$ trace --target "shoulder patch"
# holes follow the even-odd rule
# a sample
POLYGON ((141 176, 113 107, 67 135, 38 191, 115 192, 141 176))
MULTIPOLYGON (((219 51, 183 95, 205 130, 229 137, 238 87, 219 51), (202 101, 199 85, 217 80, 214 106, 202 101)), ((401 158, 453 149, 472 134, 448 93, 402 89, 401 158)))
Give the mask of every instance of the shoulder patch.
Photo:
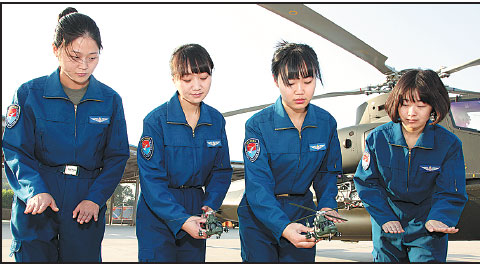
POLYGON ((371 157, 370 159, 370 155, 368 151, 364 151, 363 155, 362 156, 362 167, 365 171, 369 168, 371 157))
POLYGON ((5 126, 8 128, 11 128, 16 124, 20 117, 20 106, 17 104, 11 104, 7 109, 7 114, 5 122, 5 126))
POLYGON ((153 156, 154 147, 153 140, 151 137, 147 136, 143 137, 140 139, 142 145, 141 152, 143 157, 148 160, 153 156))
POLYGON ((260 153, 260 149, 259 140, 255 138, 251 138, 247 140, 246 140, 244 144, 244 150, 247 158, 252 162, 254 162, 258 157, 260 153))

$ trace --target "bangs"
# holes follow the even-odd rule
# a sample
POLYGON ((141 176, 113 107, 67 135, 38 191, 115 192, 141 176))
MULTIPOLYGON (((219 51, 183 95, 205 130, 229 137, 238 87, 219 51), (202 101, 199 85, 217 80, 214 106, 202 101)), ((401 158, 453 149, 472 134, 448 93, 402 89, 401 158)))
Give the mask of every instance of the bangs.
POLYGON ((426 103, 430 105, 432 105, 432 97, 430 93, 429 88, 424 84, 418 82, 411 85, 406 86, 402 89, 400 89, 399 93, 400 97, 403 93, 404 96, 399 98, 400 99, 399 101, 401 105, 405 99, 409 99, 414 102, 416 102, 415 93, 418 92, 418 95, 421 102, 426 103))
POLYGON ((200 61, 195 59, 193 60, 187 59, 178 64, 177 71, 174 75, 181 77, 193 73, 197 73, 195 74, 207 72, 210 76, 211 74, 211 70, 212 70, 208 62, 209 61, 200 61), (191 71, 190 73, 189 69, 190 67, 191 71), (193 61, 193 63, 190 62, 193 61))
POLYGON ((180 78, 186 75, 191 74, 207 73, 210 75, 212 74, 212 70, 214 66, 212 61, 207 51, 202 47, 197 44, 190 44, 181 47, 172 55, 171 64, 171 72, 172 76, 180 78))
POLYGON ((294 47, 287 53, 279 54, 280 58, 273 66, 272 71, 275 77, 276 75, 274 70, 278 70, 278 74, 282 79, 283 84, 286 86, 290 86, 288 80, 294 79, 307 78, 311 77, 314 78, 318 78, 322 82, 320 71, 317 58, 315 53, 311 50, 301 45, 297 45, 299 46, 294 47))

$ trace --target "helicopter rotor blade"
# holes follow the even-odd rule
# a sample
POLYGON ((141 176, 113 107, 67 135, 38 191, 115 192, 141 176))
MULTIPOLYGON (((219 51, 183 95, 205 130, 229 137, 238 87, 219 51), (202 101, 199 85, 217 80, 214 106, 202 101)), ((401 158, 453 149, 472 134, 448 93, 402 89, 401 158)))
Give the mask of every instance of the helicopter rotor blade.
POLYGON ((232 116, 236 115, 250 112, 260 110, 267 107, 271 105, 273 103, 268 103, 270 104, 266 104, 250 107, 244 108, 232 111, 222 113, 223 116, 226 117, 232 116))
POLYGON ((449 77, 451 73, 457 72, 464 69, 475 66, 480 65, 480 58, 473 60, 462 64, 457 66, 444 68, 445 69, 440 69, 439 72, 440 77, 449 77))
POLYGON ((313 209, 300 205, 294 203, 290 203, 288 204, 293 205, 304 209, 307 210, 311 211, 316 213, 317 211, 313 209))
POLYGON ((261 6, 299 25, 324 38, 351 53, 370 64, 384 74, 389 74, 394 72, 395 70, 385 64, 387 57, 376 50, 344 29, 308 7, 302 4, 258 4, 261 6))
POLYGON ((341 220, 345 221, 349 221, 348 220, 343 218, 331 215, 327 214, 324 214, 324 216, 326 216, 341 220))
POLYGON ((462 95, 476 95, 476 96, 480 95, 480 92, 479 92, 464 90, 452 87, 445 85, 446 88, 449 93, 457 94, 462 95))
POLYGON ((312 98, 312 100, 326 98, 342 96, 351 95, 355 95, 364 94, 370 92, 375 92, 371 89, 375 87, 373 86, 369 86, 364 88, 347 91, 333 92, 323 94, 315 95, 312 98))
MULTIPOLYGON (((380 93, 385 91, 375 90, 376 86, 366 86, 368 87, 347 91, 333 92, 316 95, 313 96, 311 100, 334 97, 350 95, 354 95, 374 93, 376 92, 380 93)), ((249 107, 239 109, 222 113, 223 117, 228 117, 240 114, 242 114, 255 111, 260 110, 269 106, 273 104, 271 103, 267 104, 265 104, 249 107)))
POLYGON ((297 222, 301 220, 306 219, 310 217, 314 216, 317 214, 312 214, 307 216, 306 216, 295 220, 290 223, 292 223, 297 222))

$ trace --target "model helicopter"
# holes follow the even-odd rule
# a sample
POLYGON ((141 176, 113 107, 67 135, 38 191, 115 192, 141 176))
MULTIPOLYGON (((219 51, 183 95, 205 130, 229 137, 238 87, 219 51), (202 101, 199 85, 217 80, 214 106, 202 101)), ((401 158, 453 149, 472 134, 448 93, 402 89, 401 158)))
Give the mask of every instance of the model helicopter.
MULTIPOLYGON (((312 238, 312 236, 316 240, 320 240, 327 239, 330 241, 334 236, 337 237, 341 236, 341 233, 338 231, 334 222, 326 218, 326 216, 338 219, 345 221, 349 221, 346 219, 327 214, 327 212, 335 210, 334 209, 326 211, 317 211, 310 208, 306 207, 293 203, 288 203, 290 204, 315 213, 311 215, 304 217, 298 219, 291 222, 297 222, 310 217, 315 216, 313 221, 313 225, 314 231, 312 232, 307 232, 305 235, 307 239, 312 238)), ((306 221, 306 227, 310 227, 309 221, 306 221)))
MULTIPOLYGON (((362 240, 371 240, 371 229, 370 216, 364 207, 356 191, 353 181, 353 176, 364 151, 364 143, 367 136, 374 128, 391 120, 385 110, 385 99, 398 80, 408 69, 398 71, 384 63, 388 58, 350 33, 303 4, 261 4, 261 6, 295 23, 328 40, 365 61, 386 75, 386 80, 382 83, 350 91, 327 93, 313 96, 312 100, 339 96, 364 94, 368 95, 376 93, 380 95, 369 100, 360 105, 357 109, 355 125, 337 130, 341 148, 343 174, 339 176, 337 183, 338 190, 337 201, 339 207, 344 207, 338 212, 351 220, 347 223, 340 223, 336 226, 342 234, 341 240, 357 241, 362 240)), ((440 124, 460 138, 463 144, 463 151, 465 160, 467 193, 469 198, 457 226, 461 230, 457 233, 449 236, 449 240, 480 240, 480 234, 476 223, 480 221, 480 165, 478 161, 480 145, 480 115, 480 93, 446 86, 451 99, 451 112, 440 124)), ((243 195, 243 188, 238 188, 244 180, 233 182, 221 208, 224 209, 237 207, 243 195)), ((454 67, 442 68, 436 71, 441 78, 446 78, 454 73, 470 67, 480 65, 480 59, 476 59, 454 67)), ((236 110, 224 113, 224 117, 260 110, 272 104, 271 103, 236 110)), ((221 216, 233 219, 239 219, 234 210, 223 210, 221 216)), ((243 163, 233 163, 234 169, 241 170, 243 163)))
MULTIPOLYGON (((215 212, 216 211, 208 211, 210 212, 206 212, 202 213, 202 218, 206 218, 206 222, 201 226, 207 231, 205 231, 205 235, 208 237, 213 236, 211 235, 216 235, 216 238, 219 239, 224 231, 226 233, 230 230, 226 227, 223 227, 221 221, 216 217, 215 212)), ((198 236, 202 236, 204 235, 203 231, 199 230, 198 236)))
MULTIPOLYGON (((218 217, 217 218, 216 214, 218 211, 203 211, 201 214, 197 215, 203 218, 206 218, 206 222, 201 224, 201 228, 205 229, 205 232, 200 229, 199 228, 198 235, 201 236, 207 235, 205 236, 208 238, 214 235, 215 235, 218 240, 225 231, 226 234, 229 230, 228 227, 222 225, 222 223, 218 217)), ((189 215, 188 217, 183 217, 183 218, 168 220, 171 221, 176 221, 190 217, 189 215)))

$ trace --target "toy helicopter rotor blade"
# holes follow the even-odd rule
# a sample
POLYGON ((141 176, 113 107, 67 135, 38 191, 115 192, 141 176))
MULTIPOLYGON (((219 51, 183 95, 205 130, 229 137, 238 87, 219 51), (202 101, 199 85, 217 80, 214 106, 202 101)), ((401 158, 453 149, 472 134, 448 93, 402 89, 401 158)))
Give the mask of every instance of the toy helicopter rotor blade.
POLYGON ((333 211, 337 209, 339 209, 337 208, 339 207, 327 210, 321 211, 325 213, 327 212, 332 211, 333 211))
POLYGON ((349 221, 348 220, 340 217, 337 217, 332 215, 326 214, 323 215, 326 216, 341 220, 345 221, 349 221))
POLYGON ((317 214, 313 214, 306 216, 295 220, 291 222, 294 223, 292 222, 297 222, 301 220, 306 219, 310 217, 314 216, 317 214))
POLYGON ((323 16, 303 4, 258 4, 261 6, 286 19, 291 21, 312 32, 353 54, 371 65, 384 74, 389 74, 395 71, 384 63, 388 58, 352 34, 323 16))
POLYGON ((170 221, 176 221, 191 217, 192 216, 188 216, 184 217, 173 219, 167 220, 170 221))
POLYGON ((313 209, 300 205, 294 203, 290 203, 288 204, 293 205, 304 209, 307 210, 311 211, 316 213, 317 211, 313 209))

